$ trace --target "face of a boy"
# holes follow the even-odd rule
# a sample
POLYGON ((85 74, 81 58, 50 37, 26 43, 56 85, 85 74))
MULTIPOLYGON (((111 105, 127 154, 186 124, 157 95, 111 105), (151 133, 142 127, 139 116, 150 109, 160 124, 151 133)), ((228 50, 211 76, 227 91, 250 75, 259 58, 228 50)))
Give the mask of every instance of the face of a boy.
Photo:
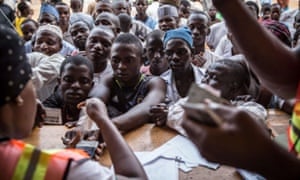
POLYGON ((209 30, 208 19, 205 15, 201 14, 193 14, 189 17, 188 22, 188 26, 192 33, 192 36, 194 44, 204 45, 206 36, 207 35, 209 30))
POLYGON ((119 15, 121 13, 127 13, 127 4, 124 2, 119 2, 117 3, 113 6, 113 8, 114 14, 119 15))
POLYGON ((141 54, 136 46, 133 44, 114 43, 112 47, 111 54, 111 64, 114 71, 114 75, 116 79, 120 81, 126 85, 135 85, 137 80, 140 76, 141 58, 141 54))
POLYGON ((59 20, 59 24, 64 26, 68 26, 69 22, 70 14, 70 10, 68 6, 64 5, 56 5, 56 8, 60 16, 59 20))
POLYGON ((141 14, 145 14, 146 10, 148 6, 147 1, 145 0, 140 0, 136 1, 136 7, 137 13, 141 14))
POLYGON ((56 20, 55 16, 45 13, 43 13, 39 19, 39 25, 45 25, 47 24, 58 25, 58 21, 56 20))
POLYGON ((107 3, 106 3, 99 1, 96 5, 94 16, 94 19, 100 14, 103 12, 106 12, 113 13, 113 8, 112 10, 111 4, 107 3))
POLYGON ((94 64, 103 63, 103 61, 107 61, 107 58, 109 58, 112 44, 113 40, 113 35, 102 30, 96 30, 92 31, 87 40, 86 45, 86 50, 88 57, 94 64))
POLYGON ((30 21, 21 25, 21 29, 23 33, 23 39, 26 41, 32 40, 31 39, 33 35, 36 31, 38 27, 32 22, 30 21))
POLYGON ((190 48, 186 42, 184 40, 180 39, 172 39, 168 41, 165 47, 165 55, 170 65, 170 68, 174 71, 172 72, 177 72, 179 73, 184 71, 189 68, 191 61, 192 53, 190 48))
POLYGON ((85 50, 85 46, 88 36, 90 32, 90 30, 88 26, 83 22, 75 22, 70 28, 70 33, 75 46, 80 50, 82 51, 85 50))
POLYGON ((155 75, 157 75, 152 73, 155 72, 161 72, 164 70, 168 69, 168 62, 165 57, 164 54, 163 43, 161 39, 158 39, 150 38, 148 41, 146 48, 147 58, 149 59, 150 63, 150 69, 152 74, 155 75))
POLYGON ((170 16, 165 16, 163 17, 159 17, 159 22, 158 20, 159 28, 159 29, 166 32, 166 31, 177 28, 178 27, 178 23, 176 17, 170 16))
POLYGON ((82 4, 81 0, 71 0, 71 5, 70 6, 74 14, 74 12, 81 12, 82 10, 82 4))
POLYGON ((186 18, 188 18, 190 14, 190 10, 189 7, 182 5, 180 5, 179 10, 179 17, 184 18, 188 19, 186 18))
POLYGON ((60 85, 64 101, 65 102, 67 103, 76 105, 87 98, 89 93, 93 86, 92 76, 91 78, 90 73, 90 72, 89 68, 85 65, 66 64, 64 71, 61 76, 60 82, 61 84, 60 85))
POLYGON ((114 33, 115 34, 119 33, 118 32, 117 28, 118 29, 119 28, 117 24, 117 18, 119 17, 115 17, 115 15, 108 13, 104 13, 100 14, 100 15, 96 17, 95 22, 94 22, 96 26, 100 26, 100 27, 102 26, 110 28, 114 33))
POLYGON ((271 8, 271 19, 277 21, 279 20, 281 12, 280 13, 281 10, 279 5, 273 5, 271 8))

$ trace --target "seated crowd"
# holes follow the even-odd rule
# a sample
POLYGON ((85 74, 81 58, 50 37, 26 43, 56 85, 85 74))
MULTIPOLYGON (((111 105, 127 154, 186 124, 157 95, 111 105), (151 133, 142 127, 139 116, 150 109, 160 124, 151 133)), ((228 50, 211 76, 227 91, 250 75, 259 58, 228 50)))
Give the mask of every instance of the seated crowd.
POLYGON ((186 0, 161 0, 150 3, 146 0, 137 0, 133 3, 123 0, 103 0, 92 2, 84 13, 83 0, 72 0, 68 3, 57 0, 42 1, 38 19, 34 19, 30 0, 18 0, 15 9, 0 0, 0 66, 1 80, 5 87, 0 99, 0 151, 1 167, 5 173, 0 173, 0 179, 102 179, 129 178, 148 179, 142 166, 121 135, 149 123, 174 129, 180 134, 188 137, 194 142, 201 153, 208 160, 256 172, 269 179, 278 178, 298 179, 300 163, 293 155, 300 153, 299 88, 299 58, 300 11, 289 9, 284 2, 258 4, 253 1, 229 0, 214 0, 211 6, 186 0), (57 109, 61 118, 60 125, 65 125, 70 129, 62 139, 68 149, 50 152, 41 150, 16 139, 27 137, 35 126, 43 122, 49 109, 57 109), (271 140, 266 121, 268 108, 276 108, 293 116, 288 132, 289 144, 292 153, 285 152, 271 140), (223 99, 225 103, 217 103, 207 99, 201 103, 221 118, 224 124, 214 127, 195 122, 208 117, 202 108, 189 109, 185 105, 189 98, 189 90, 194 84, 207 89, 223 99), (84 152, 74 148, 81 139, 94 140, 100 141, 99 152, 106 146, 110 153, 114 169, 110 170, 93 160, 84 152), (24 152, 29 152, 34 158, 45 157, 45 162, 39 161, 35 164, 47 163, 47 169, 40 173, 38 167, 23 171, 24 152), (292 168, 287 167, 281 170, 282 174, 272 172, 280 169, 275 163, 292 164, 292 168), (265 147, 254 148, 256 139, 258 144, 265 147), (6 166, 5 161, 12 161, 11 166, 6 166), (278 156, 278 161, 272 160, 271 156, 278 156), (224 142, 216 145, 217 138, 224 142), (235 146, 241 153, 236 153, 235 146))

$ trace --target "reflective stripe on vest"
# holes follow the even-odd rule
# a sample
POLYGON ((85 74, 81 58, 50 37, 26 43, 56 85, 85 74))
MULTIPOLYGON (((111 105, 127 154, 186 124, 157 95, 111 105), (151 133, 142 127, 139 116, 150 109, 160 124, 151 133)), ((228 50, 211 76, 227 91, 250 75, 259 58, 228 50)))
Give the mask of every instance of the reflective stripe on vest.
POLYGON ((0 144, 0 152, 5 154, 0 155, 2 163, 7 162, 9 168, 3 167, 7 170, 3 173, 0 173, 0 177, 6 179, 21 180, 19 179, 25 180, 29 179, 38 180, 43 179, 50 180, 54 179, 57 180, 63 179, 70 160, 77 160, 89 158, 87 154, 81 150, 74 150, 70 149, 62 150, 54 150, 42 151, 32 146, 21 141, 15 140, 10 140, 0 144))
POLYGON ((23 152, 19 160, 14 173, 13 178, 14 180, 21 179, 27 180, 34 179, 44 179, 46 174, 48 162, 51 156, 51 154, 45 153, 41 153, 41 151, 28 144, 26 144, 23 150, 23 152))

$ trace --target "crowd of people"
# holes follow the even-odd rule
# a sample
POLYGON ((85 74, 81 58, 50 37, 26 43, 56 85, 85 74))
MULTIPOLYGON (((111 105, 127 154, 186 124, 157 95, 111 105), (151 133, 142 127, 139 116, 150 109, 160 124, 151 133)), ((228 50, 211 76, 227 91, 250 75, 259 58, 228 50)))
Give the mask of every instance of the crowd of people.
POLYGON ((4 89, 0 98, 0 166, 4 173, 0 173, 0 179, 105 179, 126 178, 147 179, 145 171, 121 135, 148 123, 153 123, 158 126, 166 126, 191 139, 196 145, 200 152, 207 160, 256 172, 269 179, 300 179, 300 161, 296 158, 300 150, 300 100, 299 72, 300 64, 299 45, 300 25, 300 10, 288 8, 288 1, 281 0, 276 3, 270 1, 212 0, 213 4, 209 4, 205 1, 173 0, 154 0, 150 3, 146 0, 138 0, 134 2, 123 0, 96 0, 88 5, 87 12, 83 10, 84 0, 72 0, 68 2, 57 0, 42 1, 38 18, 34 19, 30 0, 20 0, 12 5, 4 0, 0 0, 0 76, 4 89), (47 116, 42 107, 59 109, 62 120, 61 124, 70 127, 62 143, 74 148, 81 139, 101 141, 99 148, 108 148, 114 168, 108 169, 90 158, 84 151, 70 148, 56 151, 40 150, 17 139, 27 137, 35 126, 47 116), (283 149, 272 140, 265 122, 268 108, 277 108, 291 115, 291 120, 288 130, 288 141, 290 152, 283 149), (213 87, 227 103, 217 103, 207 99, 201 103, 205 108, 188 108, 184 105, 188 100, 189 89, 194 83, 209 90, 213 87), (204 119, 213 119, 205 109, 222 118, 222 123, 212 126, 202 123, 204 119))

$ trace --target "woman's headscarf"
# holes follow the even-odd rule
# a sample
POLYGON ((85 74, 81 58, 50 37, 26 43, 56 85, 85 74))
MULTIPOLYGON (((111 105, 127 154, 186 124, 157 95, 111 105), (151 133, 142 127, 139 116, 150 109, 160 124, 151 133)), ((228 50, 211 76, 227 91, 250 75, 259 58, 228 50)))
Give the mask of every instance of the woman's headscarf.
POLYGON ((0 102, 0 106, 2 106, 9 102, 13 100, 19 95, 26 85, 31 78, 31 67, 28 62, 26 56, 24 47, 23 42, 15 31, 3 25, 0 25, 0 75, 1 85, 0 102))

